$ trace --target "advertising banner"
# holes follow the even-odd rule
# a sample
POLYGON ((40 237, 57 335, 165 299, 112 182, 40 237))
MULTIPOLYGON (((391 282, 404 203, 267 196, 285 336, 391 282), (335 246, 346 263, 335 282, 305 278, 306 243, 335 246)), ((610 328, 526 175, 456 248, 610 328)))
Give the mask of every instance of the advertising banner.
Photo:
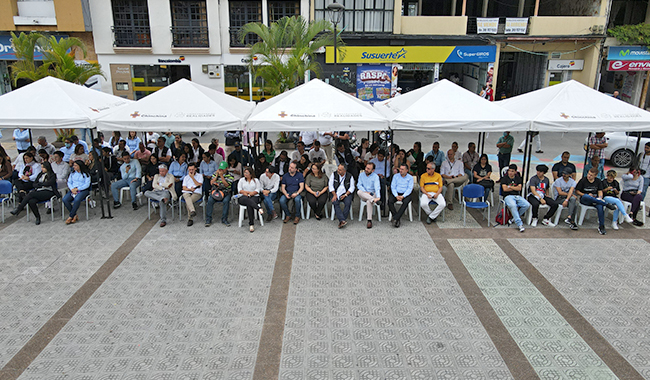
POLYGON ((499 18, 476 18, 477 26, 477 34, 497 34, 498 30, 499 18))
MULTIPOLYGON (((13 48, 11 41, 11 35, 0 35, 0 60, 17 60, 13 48)), ((43 60, 43 55, 38 49, 34 53, 34 60, 39 61, 43 60)), ((57 41, 63 38, 67 38, 67 35, 58 35, 54 37, 58 40, 57 41)))
POLYGON ((608 48, 608 53, 607 60, 624 60, 629 61, 650 60, 650 52, 647 47, 643 46, 612 46, 608 48))
POLYGON ((527 34, 528 18, 506 18, 506 21, 504 33, 507 34, 527 34))
MULTIPOLYGON (((495 62, 496 54, 496 45, 484 45, 482 46, 410 46, 406 47, 384 46, 349 46, 345 47, 345 57, 337 56, 338 63, 362 63, 367 64, 390 63, 470 63, 495 62)), ((333 63, 333 47, 329 45, 326 49, 326 63, 333 63)))
POLYGON ((584 60, 580 59, 574 60, 548 60, 548 70, 554 70, 552 71, 563 70, 570 70, 574 71, 579 70, 583 70, 584 64, 584 60))
POLYGON ((389 99, 391 96, 392 74, 391 75, 392 66, 378 65, 361 65, 357 67, 357 98, 366 101, 374 102, 389 99))
POLYGON ((608 61, 608 71, 650 71, 650 60, 646 61, 626 61, 617 60, 613 61, 608 61))

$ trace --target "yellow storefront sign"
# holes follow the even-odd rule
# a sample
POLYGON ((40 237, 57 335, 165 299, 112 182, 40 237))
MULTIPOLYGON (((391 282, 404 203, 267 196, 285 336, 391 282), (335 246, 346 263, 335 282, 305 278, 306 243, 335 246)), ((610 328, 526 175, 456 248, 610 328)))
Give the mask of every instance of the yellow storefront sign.
MULTIPOLYGON (((445 62, 455 48, 455 46, 410 46, 406 47, 394 46, 348 46, 344 48, 345 54, 337 54, 337 63, 441 63, 445 62)), ((326 48, 326 63, 334 63, 334 49, 331 45, 326 48)))

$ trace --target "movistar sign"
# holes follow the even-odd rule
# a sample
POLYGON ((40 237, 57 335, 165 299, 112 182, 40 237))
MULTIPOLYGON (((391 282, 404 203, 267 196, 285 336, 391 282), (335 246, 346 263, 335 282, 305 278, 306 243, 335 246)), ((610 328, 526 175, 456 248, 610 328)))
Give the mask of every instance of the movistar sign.
POLYGON ((628 60, 633 61, 646 60, 650 60, 650 52, 647 47, 643 46, 613 46, 609 48, 607 59, 610 60, 628 60))

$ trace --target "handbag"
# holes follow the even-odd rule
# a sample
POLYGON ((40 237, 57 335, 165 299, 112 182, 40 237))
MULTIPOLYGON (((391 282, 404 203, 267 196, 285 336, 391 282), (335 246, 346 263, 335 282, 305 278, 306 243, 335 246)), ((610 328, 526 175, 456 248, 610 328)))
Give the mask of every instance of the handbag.
POLYGON ((215 201, 219 202, 223 201, 224 197, 224 195, 223 191, 216 189, 215 189, 211 191, 211 196, 215 201))

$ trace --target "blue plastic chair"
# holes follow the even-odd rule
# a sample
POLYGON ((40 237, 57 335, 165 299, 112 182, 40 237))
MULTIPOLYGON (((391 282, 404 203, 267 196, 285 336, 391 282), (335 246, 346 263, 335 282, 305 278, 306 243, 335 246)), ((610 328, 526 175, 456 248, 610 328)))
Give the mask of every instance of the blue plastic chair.
POLYGON ((483 199, 485 194, 484 187, 480 185, 476 184, 468 184, 463 187, 463 193, 462 191, 463 199, 463 217, 464 227, 466 224, 466 212, 467 208, 478 209, 483 209, 487 208, 488 212, 488 222, 490 219, 490 201, 468 201, 465 199, 483 199))
MULTIPOLYGON (((200 198, 195 202, 193 203, 201 205, 200 207, 202 208, 203 220, 205 220, 205 202, 207 202, 207 200, 205 200, 205 196, 204 196, 200 198)), ((179 214, 179 220, 182 220, 182 213, 183 215, 182 209, 182 205, 187 202, 185 200, 181 195, 178 199, 177 204, 178 202, 179 214)))
MULTIPOLYGON (((4 205, 6 202, 13 201, 13 185, 8 181, 0 181, 0 196, 8 195, 8 197, 0 197, 0 202, 2 209, 2 223, 6 222, 5 221, 5 213, 4 209, 5 209, 4 205)), ((15 202, 14 200, 14 204, 15 206, 15 202)))

